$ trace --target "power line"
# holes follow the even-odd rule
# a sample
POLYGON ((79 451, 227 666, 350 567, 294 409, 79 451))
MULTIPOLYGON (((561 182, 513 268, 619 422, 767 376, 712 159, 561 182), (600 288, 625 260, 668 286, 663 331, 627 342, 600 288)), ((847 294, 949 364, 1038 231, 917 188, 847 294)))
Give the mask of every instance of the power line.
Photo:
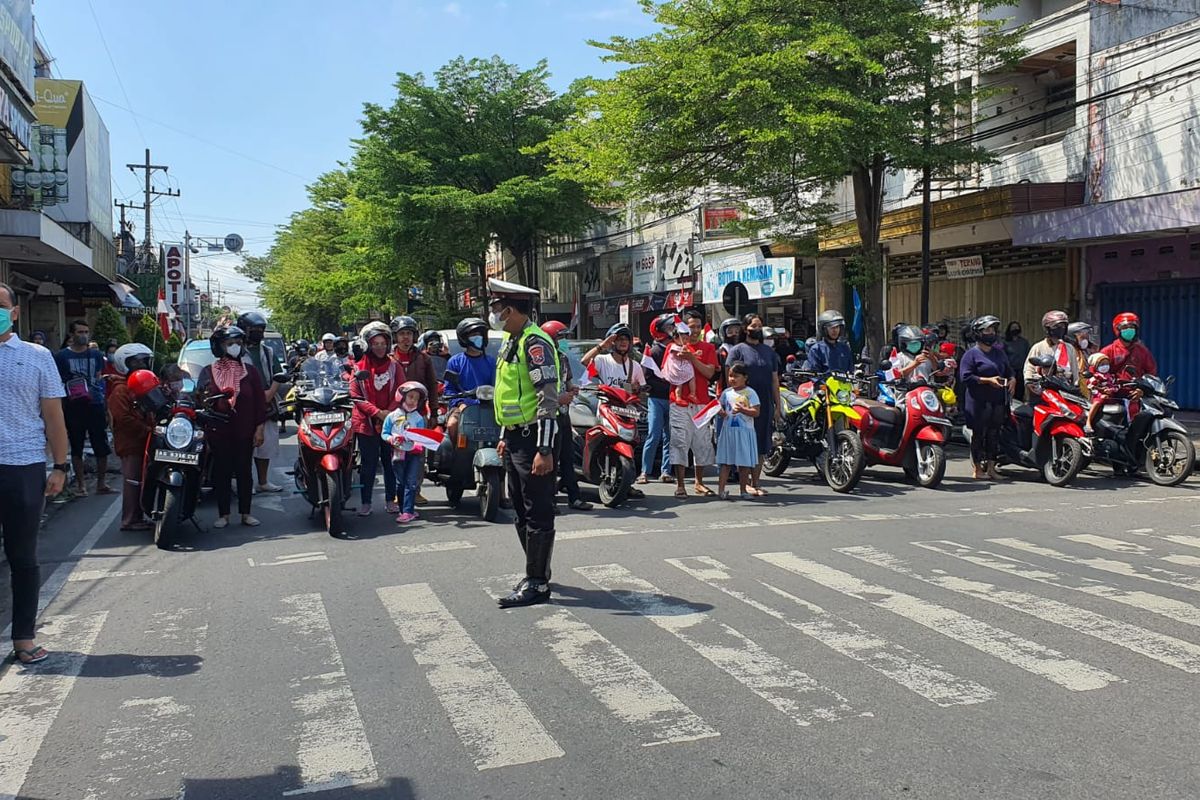
POLYGON ((144 146, 149 147, 146 138, 138 120, 138 115, 131 110, 133 105, 126 90, 122 79, 104 35, 100 21, 96 13, 92 0, 88 0, 88 5, 100 39, 127 107, 128 112, 133 116, 134 122, 144 146))

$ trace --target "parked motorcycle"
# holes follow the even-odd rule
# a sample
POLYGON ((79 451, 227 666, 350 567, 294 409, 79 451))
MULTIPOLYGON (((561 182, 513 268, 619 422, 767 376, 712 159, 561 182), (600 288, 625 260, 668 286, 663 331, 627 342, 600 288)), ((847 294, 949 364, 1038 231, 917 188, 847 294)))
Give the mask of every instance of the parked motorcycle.
POLYGON ((944 477, 946 466, 945 444, 949 437, 951 424, 933 387, 924 382, 915 383, 892 381, 885 385, 897 399, 894 405, 859 397, 852 404, 862 412, 859 419, 852 421, 861 439, 867 465, 901 466, 907 476, 926 488, 936 488, 944 477))
POLYGON ((633 484, 636 476, 635 453, 639 439, 639 424, 643 415, 640 395, 614 386, 601 385, 597 387, 584 386, 569 407, 573 438, 574 466, 581 479, 598 486, 601 503, 611 508, 620 507, 635 492, 633 484))
MULTIPOLYGON (((299 451, 292 473, 298 493, 302 494, 314 510, 323 513, 326 532, 337 539, 344 535, 343 510, 351 495, 354 471, 357 465, 356 440, 351 429, 351 419, 354 403, 344 382, 332 381, 325 377, 314 386, 301 388, 285 402, 284 411, 294 417, 298 424, 297 438, 299 451)), ((287 373, 272 376, 275 381, 282 383, 289 378, 287 373)), ((345 366, 344 373, 348 375, 352 368, 345 366)))
MULTIPOLYGON (((500 511, 504 482, 503 462, 496 449, 502 432, 495 420, 493 407, 494 386, 480 386, 468 391, 443 394, 441 399, 448 404, 458 399, 474 399, 479 403, 466 405, 460 415, 456 440, 452 441, 447 437, 437 449, 427 449, 426 475, 433 483, 444 487, 450 507, 458 507, 465 492, 470 489, 478 495, 480 516, 488 522, 495 522, 500 511)), ((439 421, 444 427, 445 415, 439 414, 439 421)))
POLYGON ((161 549, 172 549, 179 543, 181 522, 188 520, 199 529, 194 517, 208 460, 203 426, 227 422, 229 417, 212 410, 212 403, 230 393, 213 394, 198 401, 189 393, 173 399, 162 387, 153 373, 147 370, 133 373, 129 379, 138 406, 154 416, 156 423, 146 442, 140 488, 140 501, 143 512, 154 524, 154 543, 161 549))
POLYGON ((1121 394, 1127 395, 1125 400, 1115 398, 1105 402, 1094 425, 1094 434, 1089 441, 1088 453, 1092 460, 1110 465, 1116 475, 1135 475, 1142 471, 1155 483, 1161 486, 1174 486, 1186 480, 1194 472, 1195 448, 1186 428, 1171 417, 1178 404, 1167 396, 1174 378, 1162 379, 1151 374, 1121 383, 1121 394), (1140 393, 1140 397, 1133 396, 1133 389, 1140 393))
POLYGON ((779 476, 786 470, 793 458, 808 458, 836 492, 845 493, 853 489, 861 477, 865 464, 863 444, 855 427, 863 414, 851 405, 854 399, 853 376, 832 372, 819 381, 814 373, 794 369, 789 375, 789 387, 781 389, 784 421, 773 434, 771 451, 764 458, 763 471, 770 476, 779 476))

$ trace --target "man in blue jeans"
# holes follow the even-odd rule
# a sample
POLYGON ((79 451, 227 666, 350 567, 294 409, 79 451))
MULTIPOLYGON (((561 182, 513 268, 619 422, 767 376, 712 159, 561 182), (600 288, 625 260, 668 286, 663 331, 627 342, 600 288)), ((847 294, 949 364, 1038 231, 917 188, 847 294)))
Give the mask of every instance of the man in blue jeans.
POLYGON ((675 326, 675 315, 668 313, 657 317, 649 324, 654 343, 646 352, 643 358, 643 372, 649 388, 649 395, 647 401, 648 431, 642 454, 642 473, 636 481, 641 484, 649 483, 649 475, 654 466, 655 453, 661 448, 660 480, 664 483, 671 483, 669 446, 670 438, 668 421, 670 384, 662 378, 660 373, 666 353, 666 348, 674 334, 675 326))

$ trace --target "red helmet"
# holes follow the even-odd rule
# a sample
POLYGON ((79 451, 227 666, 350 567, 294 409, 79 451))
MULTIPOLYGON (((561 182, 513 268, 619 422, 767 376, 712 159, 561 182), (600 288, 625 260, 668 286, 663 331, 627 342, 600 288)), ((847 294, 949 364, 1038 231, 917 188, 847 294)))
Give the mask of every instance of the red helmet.
POLYGON ((1135 313, 1129 312, 1122 312, 1115 316, 1112 323, 1112 327, 1115 335, 1119 336, 1121 329, 1132 326, 1140 329, 1140 319, 1135 313))
POLYGON ((658 316, 652 320, 649 326, 649 332, 653 339, 660 341, 666 340, 672 336, 674 327, 678 324, 679 320, 674 314, 666 313, 658 316))
POLYGON ((160 386, 160 381, 153 371, 144 370, 137 370, 130 374, 127 380, 128 387, 135 399, 141 399, 152 391, 160 386))
POLYGON ((563 322, 555 320, 545 322, 541 326, 541 330, 553 339, 556 340, 567 331, 567 326, 563 322))

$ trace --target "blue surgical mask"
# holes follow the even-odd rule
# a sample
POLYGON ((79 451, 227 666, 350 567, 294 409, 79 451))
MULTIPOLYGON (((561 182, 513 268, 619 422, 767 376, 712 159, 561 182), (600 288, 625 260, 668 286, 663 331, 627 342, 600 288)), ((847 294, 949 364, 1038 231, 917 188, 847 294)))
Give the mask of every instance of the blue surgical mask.
POLYGON ((483 337, 479 335, 469 336, 469 341, 474 348, 482 350, 483 348, 483 337))
POLYGON ((12 330, 13 324, 11 309, 5 308, 0 308, 0 335, 6 335, 12 330))
POLYGON ((569 354, 570 350, 570 345, 568 340, 564 339, 560 339, 557 343, 558 350, 562 353, 569 354))

